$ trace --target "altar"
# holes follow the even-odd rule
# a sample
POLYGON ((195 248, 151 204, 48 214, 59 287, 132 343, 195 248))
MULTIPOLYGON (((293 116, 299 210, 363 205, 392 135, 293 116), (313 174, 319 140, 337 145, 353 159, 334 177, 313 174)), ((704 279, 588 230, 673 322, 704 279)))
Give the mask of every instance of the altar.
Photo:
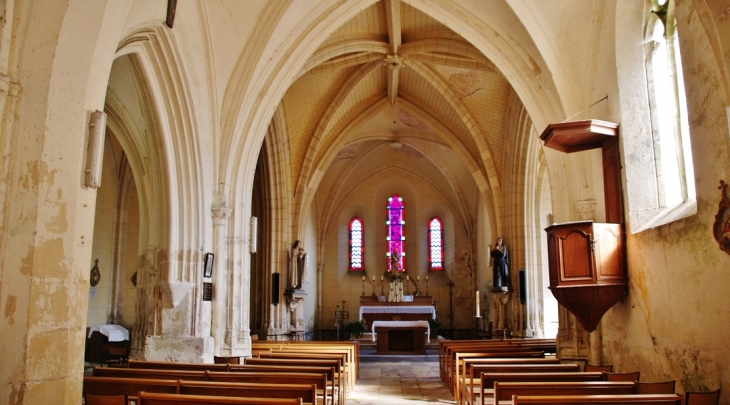
POLYGON ((435 307, 432 304, 432 296, 415 296, 411 302, 383 302, 379 301, 377 296, 361 296, 360 302, 361 306, 359 312, 359 321, 365 321, 366 328, 371 328, 374 321, 421 321, 436 320, 436 315, 435 307))
POLYGON ((383 302, 376 296, 361 296, 361 305, 359 313, 360 321, 365 323, 367 328, 372 329, 373 341, 377 341, 377 354, 425 354, 425 341, 430 342, 430 327, 429 320, 435 320, 436 312, 430 296, 416 296, 407 301, 395 302, 383 302))

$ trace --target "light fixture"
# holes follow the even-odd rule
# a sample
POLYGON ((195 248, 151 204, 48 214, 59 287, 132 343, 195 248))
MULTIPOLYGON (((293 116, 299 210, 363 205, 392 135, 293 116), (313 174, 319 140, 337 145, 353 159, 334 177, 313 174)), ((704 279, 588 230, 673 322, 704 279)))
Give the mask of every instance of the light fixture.
POLYGON ((97 188, 101 185, 101 181, 104 141, 106 125, 106 113, 97 110, 91 113, 89 128, 89 137, 87 155, 85 183, 87 187, 93 188, 97 188))

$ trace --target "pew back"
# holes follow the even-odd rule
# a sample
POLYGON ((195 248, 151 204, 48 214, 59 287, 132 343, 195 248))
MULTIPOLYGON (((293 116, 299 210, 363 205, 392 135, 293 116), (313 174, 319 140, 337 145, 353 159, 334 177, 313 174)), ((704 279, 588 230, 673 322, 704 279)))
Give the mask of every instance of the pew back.
POLYGON ((551 396, 513 396, 513 405, 527 404, 534 405, 554 405, 559 404, 582 405, 612 405, 616 404, 625 405, 680 405, 680 399, 678 394, 650 394, 640 395, 577 395, 571 396, 567 395, 551 396))
POLYGON ((266 405, 302 405, 302 399, 264 398, 217 397, 213 396, 189 395, 152 393, 144 392, 140 392, 137 399, 137 405, 221 405, 225 404, 266 405))
POLYGON ((252 383, 203 382, 183 381, 179 382, 179 394, 188 395, 224 396, 239 397, 282 398, 301 398, 304 403, 316 403, 316 384, 286 384, 252 383))

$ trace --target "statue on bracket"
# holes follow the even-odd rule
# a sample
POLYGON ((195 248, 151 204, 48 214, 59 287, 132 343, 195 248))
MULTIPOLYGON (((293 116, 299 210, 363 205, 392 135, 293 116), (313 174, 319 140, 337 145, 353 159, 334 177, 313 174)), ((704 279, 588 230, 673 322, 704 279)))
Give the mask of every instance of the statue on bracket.
POLYGON ((509 274, 509 257, 508 250, 502 238, 498 237, 496 243, 490 254, 493 259, 493 287, 496 288, 509 287, 510 283, 509 274))
POLYGON ((290 258, 290 283, 289 281, 290 288, 297 289, 301 289, 303 280, 304 280, 306 267, 306 252, 303 248, 300 240, 296 240, 292 248, 290 258))

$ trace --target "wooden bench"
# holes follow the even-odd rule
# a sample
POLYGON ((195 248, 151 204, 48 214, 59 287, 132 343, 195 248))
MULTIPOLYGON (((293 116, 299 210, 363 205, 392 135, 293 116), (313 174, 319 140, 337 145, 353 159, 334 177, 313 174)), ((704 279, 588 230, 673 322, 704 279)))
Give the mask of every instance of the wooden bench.
POLYGON ((634 382, 610 382, 600 381, 578 382, 504 382, 498 381, 494 383, 493 394, 493 403, 497 404, 504 403, 511 403, 513 395, 526 396, 584 395, 630 395, 635 394, 636 386, 634 382))
POLYGON ((234 404, 259 405, 302 405, 302 399, 264 398, 245 398, 214 396, 190 395, 151 393, 142 391, 138 394, 137 401, 137 405, 211 405, 234 404))
POLYGON ((486 354, 504 354, 500 357, 509 357, 509 353, 514 353, 515 355, 510 357, 538 357, 545 358, 544 352, 532 350, 526 348, 513 345, 485 345, 483 344, 478 346, 470 345, 467 346, 461 345, 447 347, 445 356, 440 357, 440 365, 443 369, 441 377, 443 382, 449 387, 453 387, 453 379, 456 367, 459 363, 459 358, 472 357, 479 357, 479 353, 486 354), (530 353, 528 356, 520 353, 530 353))
POLYGON ((205 381, 207 379, 206 375, 206 371, 190 370, 169 370, 147 369, 114 368, 100 367, 96 366, 93 370, 93 375, 103 377, 134 378, 156 379, 179 380, 205 381))
POLYGON ((326 375, 323 373, 303 373, 291 372, 287 373, 267 372, 207 372, 208 381, 223 382, 249 383, 262 384, 314 384, 317 388, 317 395, 323 398, 322 402, 326 405, 332 404, 334 401, 332 396, 328 394, 326 375))
POLYGON ((263 351, 280 350, 301 350, 316 351, 341 350, 346 350, 348 353, 348 362, 352 362, 357 379, 359 371, 359 351, 360 345, 359 341, 291 341, 287 342, 273 341, 257 341, 252 343, 252 353, 254 357, 258 357, 258 353, 263 351))
POLYGON ((481 381, 480 377, 482 373, 546 373, 569 372, 580 372, 580 365, 576 364, 542 364, 538 363, 532 364, 495 364, 473 363, 469 362, 464 367, 468 374, 465 373, 461 378, 459 385, 461 392, 460 398, 462 399, 461 403, 467 403, 471 405, 475 404, 476 392, 481 391, 481 381))
POLYGON ((179 381, 178 393, 185 395, 199 395, 218 396, 241 397, 278 398, 299 398, 306 404, 317 404, 316 384, 286 384, 252 383, 208 382, 184 381, 179 381))
POLYGON ((337 360, 339 364, 336 365, 336 370, 339 376, 343 377, 346 387, 350 389, 353 388, 356 382, 354 370, 348 369, 347 356, 345 353, 325 353, 320 351, 314 352, 294 352, 289 351, 285 352, 277 352, 259 353, 259 359, 280 359, 303 360, 314 360, 318 361, 327 360, 337 360))
POLYGON ((528 347, 542 344, 548 347, 542 347, 540 351, 551 353, 555 353, 556 339, 516 339, 494 340, 481 340, 439 340, 439 370, 443 383, 445 380, 445 363, 447 358, 453 358, 453 350, 460 351, 481 351, 486 348, 499 346, 506 347, 528 347))
POLYGON ((552 405, 559 404, 582 405, 607 405, 611 404, 630 405, 644 405, 648 404, 655 405, 681 405, 680 396, 676 394, 646 394, 640 395, 575 395, 571 396, 567 395, 551 396, 513 396, 513 405, 527 404, 534 405, 552 405))
POLYGON ((92 376, 84 376, 83 385, 83 392, 101 395, 111 395, 126 394, 129 400, 135 400, 139 391, 145 391, 159 393, 178 393, 178 380, 158 379, 134 378, 100 377, 92 376))
POLYGON ((544 358, 544 353, 542 352, 527 351, 507 352, 498 351, 496 352, 457 352, 451 366, 447 365, 447 381, 444 383, 459 404, 459 379, 460 375, 463 371, 462 360, 468 358, 544 358))
POLYGON ((301 373, 325 373, 328 386, 328 390, 333 397, 339 394, 339 391, 343 389, 335 385, 336 372, 334 367, 316 366, 295 366, 284 364, 261 365, 255 364, 245 364, 241 365, 233 365, 230 372, 265 372, 288 373, 296 372, 301 373))
MULTIPOLYGON (((267 357, 263 358, 246 358, 243 365, 264 365, 287 366, 316 367, 335 367, 335 375, 334 379, 328 379, 324 389, 329 390, 332 397, 337 399, 337 404, 343 404, 346 395, 344 385, 346 384, 347 378, 343 376, 341 360, 336 358, 330 359, 323 359, 317 358, 313 359, 303 358, 277 357, 267 357)), ((236 369, 234 366, 232 370, 236 369)))
POLYGON ((228 371, 229 364, 192 363, 167 362, 155 361, 129 360, 126 368, 139 369, 177 370, 211 371, 228 371))
POLYGON ((554 381, 559 382, 582 381, 603 381, 602 373, 598 372, 566 372, 544 373, 529 373, 482 373, 480 376, 480 395, 479 404, 485 404, 485 397, 493 397, 493 393, 494 383, 498 381, 503 382, 547 382, 554 381))
POLYGON ((358 360, 359 356, 354 355, 354 347, 346 348, 333 346, 317 345, 292 345, 277 349, 272 349, 271 352, 278 353, 310 353, 335 354, 344 355, 344 362, 345 368, 350 375, 350 379, 348 383, 348 388, 353 388, 359 376, 359 365, 358 360))

